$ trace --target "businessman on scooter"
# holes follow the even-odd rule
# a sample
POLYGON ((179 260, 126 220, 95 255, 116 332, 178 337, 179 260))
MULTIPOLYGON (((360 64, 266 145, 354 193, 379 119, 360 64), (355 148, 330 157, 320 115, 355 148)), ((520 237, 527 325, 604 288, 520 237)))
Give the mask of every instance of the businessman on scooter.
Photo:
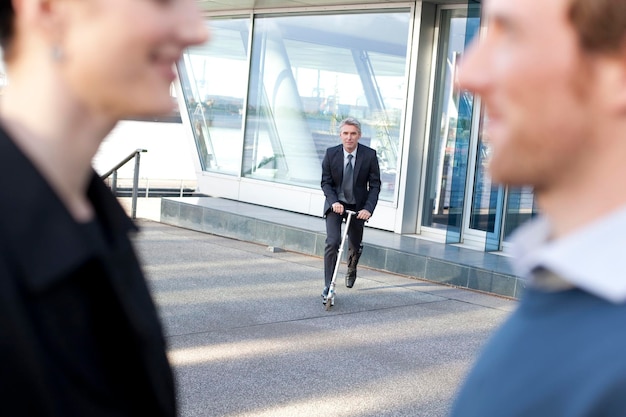
POLYGON ((346 288, 352 288, 355 282, 357 274, 357 265, 362 252, 362 241, 364 224, 372 215, 377 203, 381 185, 379 163, 374 149, 358 143, 361 136, 361 125, 359 121, 353 118, 346 118, 340 122, 339 133, 342 144, 327 149, 322 164, 321 187, 325 196, 324 213, 327 233, 324 260, 324 289, 322 295, 325 304, 337 259, 338 251, 341 241, 341 224, 346 215, 346 210, 356 211, 356 217, 352 219, 348 232, 348 269, 345 278, 346 288))

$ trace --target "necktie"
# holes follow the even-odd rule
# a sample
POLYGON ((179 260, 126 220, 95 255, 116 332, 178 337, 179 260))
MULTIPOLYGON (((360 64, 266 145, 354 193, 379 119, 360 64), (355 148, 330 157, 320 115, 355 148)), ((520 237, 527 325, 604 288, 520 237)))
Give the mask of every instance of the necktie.
POLYGON ((342 186, 345 198, 346 198, 346 203, 352 204, 354 202, 353 197, 353 169, 351 161, 354 155, 350 154, 347 157, 348 161, 345 167, 342 186))

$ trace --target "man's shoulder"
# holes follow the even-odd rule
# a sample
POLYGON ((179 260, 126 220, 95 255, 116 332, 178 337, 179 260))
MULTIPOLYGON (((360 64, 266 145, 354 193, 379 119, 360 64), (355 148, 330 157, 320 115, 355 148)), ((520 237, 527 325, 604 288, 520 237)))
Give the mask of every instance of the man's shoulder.
POLYGON ((327 148, 326 151, 328 153, 333 153, 337 152, 341 150, 343 145, 342 144, 338 144, 327 148))
POLYGON ((329 160, 333 160, 337 158, 342 152, 342 144, 333 146, 327 148, 325 154, 325 159, 329 160))
POLYGON ((376 154, 376 150, 366 145, 359 143, 358 145, 357 152, 357 156, 360 152, 363 155, 367 154, 368 155, 374 155, 376 154))

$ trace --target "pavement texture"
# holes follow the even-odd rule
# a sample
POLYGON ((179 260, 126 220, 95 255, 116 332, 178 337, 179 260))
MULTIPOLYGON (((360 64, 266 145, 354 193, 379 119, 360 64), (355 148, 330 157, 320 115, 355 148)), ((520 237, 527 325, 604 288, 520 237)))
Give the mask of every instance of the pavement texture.
POLYGON ((135 243, 163 322, 169 349, 169 356, 176 374, 180 416, 281 417, 332 416, 337 417, 446 416, 458 387, 480 348, 492 332, 517 305, 515 301, 359 267, 355 288, 347 289, 343 283, 344 263, 341 267, 335 307, 325 312, 320 296, 323 285, 322 259, 286 251, 274 250, 264 246, 170 226, 140 217, 137 222, 141 230, 135 238, 135 243))

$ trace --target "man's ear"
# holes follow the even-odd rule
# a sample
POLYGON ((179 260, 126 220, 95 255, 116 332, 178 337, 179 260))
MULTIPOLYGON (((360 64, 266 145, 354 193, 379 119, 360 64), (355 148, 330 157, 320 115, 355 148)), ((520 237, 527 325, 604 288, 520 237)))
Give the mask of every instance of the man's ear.
POLYGON ((623 117, 626 117, 626 41, 625 41, 619 53, 615 57, 614 66, 615 75, 614 86, 615 90, 613 92, 615 100, 616 111, 623 117))
POLYGON ((597 57, 596 75, 598 76, 598 85, 597 83, 598 92, 602 98, 602 106, 604 111, 608 114, 615 115, 619 117, 626 117, 626 42, 623 48, 618 52, 597 57))
POLYGON ((619 113, 624 117, 626 117, 626 41, 625 41, 618 58, 618 70, 621 74, 618 84, 616 92, 616 97, 618 108, 619 113))

